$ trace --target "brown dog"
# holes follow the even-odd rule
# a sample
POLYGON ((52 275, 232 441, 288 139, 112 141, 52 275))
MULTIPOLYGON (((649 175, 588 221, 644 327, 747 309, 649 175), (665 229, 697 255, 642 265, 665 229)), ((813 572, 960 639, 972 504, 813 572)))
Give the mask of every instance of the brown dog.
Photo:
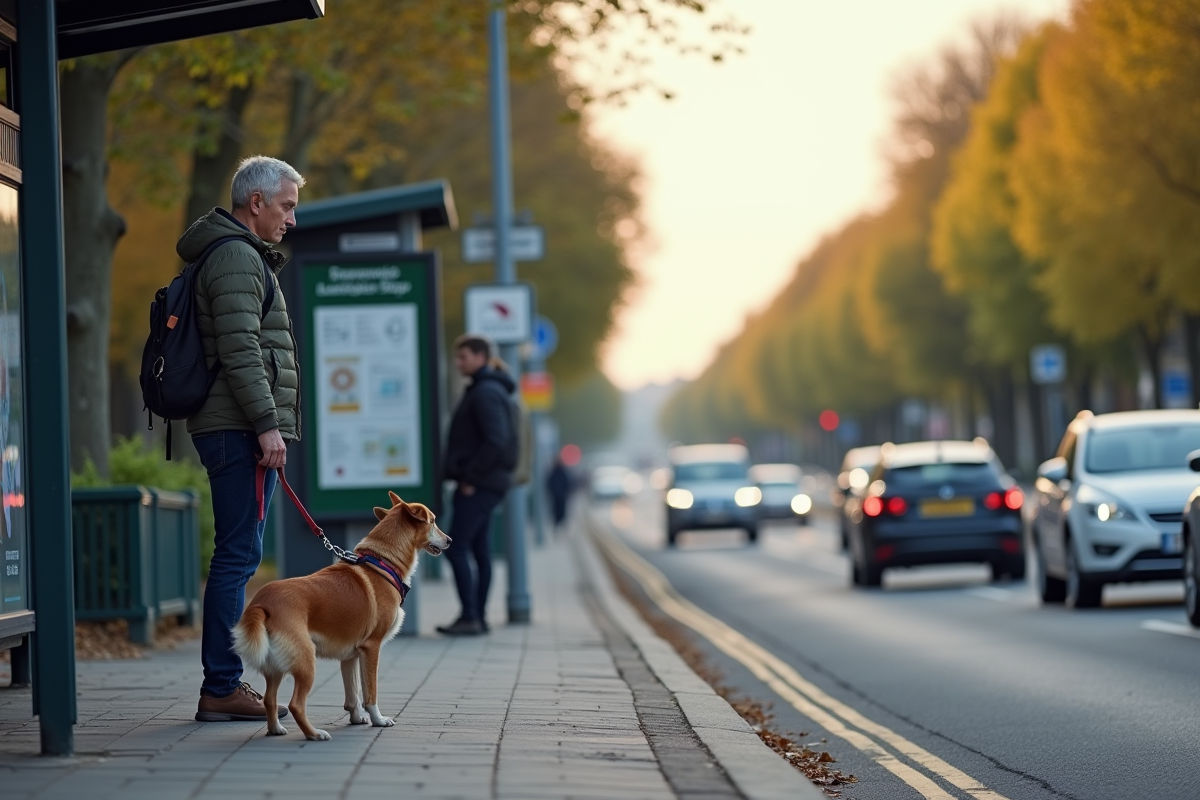
POLYGON ((384 565, 338 563, 310 575, 272 582, 257 593, 233 631, 233 648, 246 664, 266 677, 265 703, 268 720, 268 734, 281 735, 288 733, 278 720, 277 693, 285 675, 292 674, 295 686, 288 708, 305 736, 311 740, 329 740, 330 734, 311 725, 306 717, 306 699, 315 681, 316 657, 339 659, 345 690, 345 706, 351 723, 390 727, 395 721, 380 714, 377 705, 377 672, 381 646, 396 635, 404 621, 401 592, 387 573, 390 568, 409 586, 422 549, 437 556, 452 542, 434 523, 434 515, 425 505, 406 503, 389 491, 392 509, 374 508, 378 523, 355 548, 356 553, 369 555, 384 565))

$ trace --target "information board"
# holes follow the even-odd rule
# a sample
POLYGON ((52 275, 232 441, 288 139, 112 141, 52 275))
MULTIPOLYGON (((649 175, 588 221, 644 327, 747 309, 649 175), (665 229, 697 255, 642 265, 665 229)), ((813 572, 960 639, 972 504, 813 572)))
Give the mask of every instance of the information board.
POLYGON ((347 519, 370 517, 372 507, 383 504, 390 489, 406 500, 434 505, 438 470, 438 321, 436 262, 431 254, 345 255, 305 258, 302 266, 304 290, 304 333, 302 337, 304 445, 309 508, 317 517, 347 519))

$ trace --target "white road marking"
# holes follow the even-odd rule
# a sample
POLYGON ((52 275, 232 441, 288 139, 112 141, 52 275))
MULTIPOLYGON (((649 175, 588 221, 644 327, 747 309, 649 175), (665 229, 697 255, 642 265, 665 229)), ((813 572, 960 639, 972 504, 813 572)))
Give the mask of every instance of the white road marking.
POLYGON ((998 602, 1011 602, 1015 595, 1009 590, 988 586, 982 586, 965 590, 965 593, 972 596, 998 602))
POLYGON ((721 621, 703 611, 680 595, 662 573, 642 558, 602 525, 591 524, 593 538, 614 562, 638 582, 647 595, 662 611, 698 633, 727 655, 746 666, 752 673, 801 713, 851 745, 894 774, 928 800, 953 800, 953 796, 935 782, 934 776, 965 792, 976 800, 1008 800, 937 756, 829 695, 803 677, 790 665, 721 621), (925 770, 914 768, 886 749, 885 745, 925 770))
POLYGON ((1160 632, 1190 638, 1200 639, 1200 630, 1187 625, 1160 620, 1151 619, 1141 622, 1139 628, 1146 630, 1160 632))

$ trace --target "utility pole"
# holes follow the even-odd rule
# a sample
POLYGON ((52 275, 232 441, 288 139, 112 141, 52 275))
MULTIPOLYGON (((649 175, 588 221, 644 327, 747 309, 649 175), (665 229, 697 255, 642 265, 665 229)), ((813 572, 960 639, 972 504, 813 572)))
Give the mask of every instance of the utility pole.
MULTIPOLYGON (((500 284, 516 284, 516 274, 510 241, 513 213, 513 192, 511 166, 508 60, 506 36, 506 4, 493 0, 486 0, 490 7, 488 23, 490 68, 489 85, 493 179, 493 223, 495 227, 495 281, 500 284)), ((508 583, 507 608, 509 623, 523 623, 531 620, 531 604, 527 583, 526 511, 526 487, 516 486, 509 491, 505 501, 505 534, 508 583)), ((511 367, 513 380, 520 380, 520 357, 518 345, 511 344, 501 347, 501 358, 511 367)))

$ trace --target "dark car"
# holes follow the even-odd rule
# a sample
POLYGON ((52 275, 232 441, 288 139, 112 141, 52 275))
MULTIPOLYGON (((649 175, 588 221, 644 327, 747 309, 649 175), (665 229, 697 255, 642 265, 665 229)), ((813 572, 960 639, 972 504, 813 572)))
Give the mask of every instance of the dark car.
POLYGON ((853 584, 861 586, 879 586, 884 568, 950 563, 983 562, 990 564, 994 578, 1023 579, 1026 571, 1021 510, 1025 498, 986 443, 951 441, 923 442, 885 446, 865 492, 847 497, 853 584))

